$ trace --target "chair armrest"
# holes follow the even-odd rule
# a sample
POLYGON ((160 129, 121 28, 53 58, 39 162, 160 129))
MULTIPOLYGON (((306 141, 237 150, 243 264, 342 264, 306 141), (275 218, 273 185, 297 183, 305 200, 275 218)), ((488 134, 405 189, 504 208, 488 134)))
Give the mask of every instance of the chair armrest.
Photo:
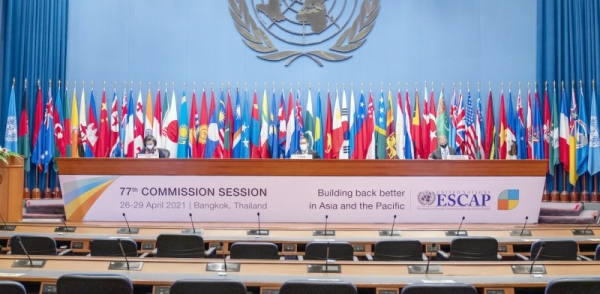
POLYGON ((578 255, 577 260, 580 261, 593 261, 593 260, 587 257, 582 255, 578 255))
POLYGON ((521 254, 517 253, 515 253, 515 257, 516 257, 524 261, 529 261, 529 258, 521 254))
POLYGON ((442 250, 438 250, 436 256, 437 260, 447 260, 449 259, 449 255, 443 251, 442 250))
POLYGON ((72 249, 66 249, 61 252, 56 255, 60 256, 63 256, 67 254, 72 253, 72 249))
POLYGON ((304 259, 303 255, 299 255, 297 256, 299 261, 303 261, 304 259))
POLYGON ((285 260, 285 256, 280 256, 282 257, 279 257, 280 262, 281 261, 285 260))
POLYGON ((216 247, 213 247, 209 248, 209 249, 205 251, 204 256, 208 258, 216 258, 216 247))
POLYGON ((148 256, 149 254, 149 252, 146 252, 139 256, 140 258, 144 258, 148 256))
POLYGON ((91 253, 89 253, 85 256, 87 257, 91 257, 91 253))
POLYGON ((232 259, 231 258, 230 255, 227 255, 225 259, 228 260, 232 259))
POLYGON ((359 261, 358 258, 359 257, 353 256, 353 261, 359 261))
POLYGON ((151 251, 153 252, 151 252, 154 257, 157 255, 157 248, 156 248, 151 251))
POLYGON ((497 258, 500 262, 503 258, 503 256, 499 254, 497 254, 497 258))
POLYGON ((367 253, 366 255, 365 253, 365 257, 366 257, 368 261, 373 261, 373 258, 371 254, 367 253))
POLYGON ((428 258, 426 254, 422 253, 422 260, 424 261, 428 261, 428 258))

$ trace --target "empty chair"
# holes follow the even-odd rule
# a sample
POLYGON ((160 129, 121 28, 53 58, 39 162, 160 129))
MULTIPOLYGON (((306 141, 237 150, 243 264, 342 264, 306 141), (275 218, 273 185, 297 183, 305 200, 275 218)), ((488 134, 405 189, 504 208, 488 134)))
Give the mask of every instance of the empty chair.
POLYGON ((156 248, 152 254, 157 257, 182 258, 202 258, 207 257, 212 258, 216 257, 216 247, 209 248, 209 250, 205 251, 204 242, 203 238, 201 236, 190 234, 161 234, 157 237, 156 244, 156 248))
MULTIPOLYGON (((57 246, 55 240, 52 238, 47 236, 25 235, 15 235, 9 240, 11 251, 10 249, 10 254, 20 255, 24 255, 23 246, 29 255, 57 255, 57 246)), ((59 255, 64 255, 71 252, 70 248, 62 251, 59 255)))
POLYGON ((423 252, 422 242, 416 240, 384 240, 376 243, 374 247, 374 256, 367 254, 366 256, 368 260, 383 261, 426 261, 427 258, 423 252))
POLYGON ((102 275, 80 274, 67 274, 58 278, 56 285, 57 289, 57 294, 82 294, 80 293, 92 294, 117 293, 122 294, 133 293, 133 286, 131 282, 127 277, 120 275, 102 275))
POLYGON ((305 256, 299 256, 299 260, 323 260, 327 259, 334 260, 352 260, 356 261, 358 260, 354 255, 354 249, 352 245, 347 242, 311 242, 306 245, 305 252, 305 256))
POLYGON ((357 290, 355 286, 351 283, 343 281, 320 281, 298 280, 291 280, 285 282, 280 289, 280 294, 304 294, 308 293, 313 294, 356 294, 357 290))
POLYGON ((449 283, 431 284, 420 283, 416 284, 409 284, 402 289, 401 294, 478 294, 476 288, 469 284, 457 283, 449 283))
POLYGON ((175 281, 170 288, 169 294, 221 294, 225 293, 230 294, 245 294, 248 293, 244 284, 236 280, 212 279, 201 280, 185 279, 175 281))
POLYGON ((498 241, 492 237, 459 237, 453 239, 450 245, 450 255, 440 250, 437 254, 438 259, 454 261, 492 261, 501 260, 502 258, 498 253, 498 241))
POLYGON ((22 284, 18 282, 12 281, 0 281, 0 293, 5 294, 26 294, 26 290, 22 284))
POLYGON ((137 257, 137 243, 130 239, 92 239, 89 244, 90 252, 90 256, 123 256, 123 252, 124 252, 126 256, 133 257, 137 257), (121 252, 121 247, 122 246, 123 250, 121 252), (119 245, 120 240, 121 245, 119 245))
POLYGON ((230 248, 230 259, 279 259, 279 251, 277 245, 272 243, 264 242, 235 242, 230 248))
POLYGON ((545 290, 545 294, 594 294, 599 293, 600 289, 600 278, 565 278, 561 279, 557 279, 552 281, 547 285, 545 290))
MULTIPOLYGON (((562 260, 589 260, 589 258, 582 256, 578 256, 578 244, 573 240, 542 240, 534 242, 531 246, 530 257, 534 259, 543 243, 543 247, 537 259, 537 260, 541 261, 562 260)), ((523 260, 528 260, 530 259, 520 254, 516 254, 514 255, 523 260)))
POLYGON ((595 251, 594 260, 600 260, 600 244, 596 247, 595 251))

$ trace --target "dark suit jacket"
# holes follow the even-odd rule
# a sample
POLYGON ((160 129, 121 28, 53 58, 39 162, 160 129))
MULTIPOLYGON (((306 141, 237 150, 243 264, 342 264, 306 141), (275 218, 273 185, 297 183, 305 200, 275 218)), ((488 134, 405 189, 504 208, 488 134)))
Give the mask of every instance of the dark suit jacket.
POLYGON ((159 156, 159 158, 166 158, 165 154, 160 149, 156 148, 153 149, 151 153, 149 152, 145 152, 148 150, 145 148, 140 152, 137 154, 156 154, 156 152, 159 156))
MULTIPOLYGON (((315 159, 320 159, 320 157, 318 153, 319 152, 317 152, 313 150, 307 150, 307 154, 312 155, 312 158, 315 159)), ((303 154, 301 150, 299 150, 294 153, 295 154, 303 154)))
MULTIPOLYGON (((434 152, 429 155, 429 159, 443 159, 442 156, 440 147, 434 151, 434 152)), ((456 149, 452 147, 448 146, 448 155, 456 155, 456 149)))

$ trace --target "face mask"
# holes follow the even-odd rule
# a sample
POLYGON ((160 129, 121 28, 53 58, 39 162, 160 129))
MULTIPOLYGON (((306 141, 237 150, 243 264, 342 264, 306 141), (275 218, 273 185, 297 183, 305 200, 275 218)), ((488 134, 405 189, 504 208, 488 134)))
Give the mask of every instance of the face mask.
POLYGON ((154 147, 154 145, 152 144, 148 144, 146 145, 147 149, 153 149, 154 147))
POLYGON ((307 151, 308 147, 308 145, 306 144, 302 144, 301 143, 300 148, 302 151, 307 151))
POLYGON ((442 148, 446 148, 447 146, 447 144, 440 144, 441 149, 442 148))

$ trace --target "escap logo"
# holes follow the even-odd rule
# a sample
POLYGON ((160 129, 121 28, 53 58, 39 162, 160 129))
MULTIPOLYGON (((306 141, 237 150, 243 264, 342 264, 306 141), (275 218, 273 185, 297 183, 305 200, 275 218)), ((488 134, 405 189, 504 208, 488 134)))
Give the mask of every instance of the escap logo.
POLYGON ((434 204, 436 199, 436 194, 432 191, 421 191, 418 195, 418 200, 421 205, 426 205, 428 206, 434 204))
POLYGON ((498 210, 511 210, 517 207, 517 206, 519 202, 519 190, 517 189, 509 189, 501 192, 498 197, 498 210))
POLYGON ((341 61, 353 57, 349 53, 359 48, 366 42, 366 38, 372 30, 380 9, 380 0, 338 0, 332 1, 316 0, 229 0, 230 8, 230 13, 236 29, 248 47, 259 53, 258 57, 264 60, 273 61, 280 61, 287 60, 286 67, 302 56, 309 58, 319 65, 323 65, 321 61, 341 61), (277 42, 273 42, 270 38, 274 38, 277 42))

